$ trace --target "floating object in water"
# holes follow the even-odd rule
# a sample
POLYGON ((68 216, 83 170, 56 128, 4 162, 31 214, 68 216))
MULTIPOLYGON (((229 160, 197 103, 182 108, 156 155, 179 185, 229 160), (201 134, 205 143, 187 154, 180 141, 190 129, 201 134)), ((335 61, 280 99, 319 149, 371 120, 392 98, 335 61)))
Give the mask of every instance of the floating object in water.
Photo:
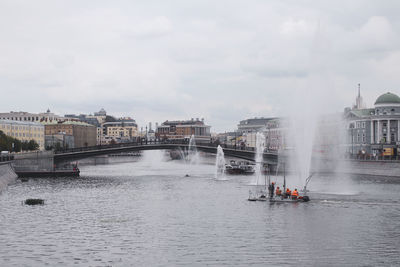
POLYGON ((190 177, 190 175, 188 174, 186 174, 185 177, 190 177))
POLYGON ((26 199, 24 203, 27 205, 42 205, 44 204, 44 200, 42 199, 26 199))
POLYGON ((231 160, 229 164, 225 166, 225 172, 228 174, 239 174, 250 175, 255 173, 254 166, 254 165, 247 161, 240 161, 236 162, 235 160, 231 160))

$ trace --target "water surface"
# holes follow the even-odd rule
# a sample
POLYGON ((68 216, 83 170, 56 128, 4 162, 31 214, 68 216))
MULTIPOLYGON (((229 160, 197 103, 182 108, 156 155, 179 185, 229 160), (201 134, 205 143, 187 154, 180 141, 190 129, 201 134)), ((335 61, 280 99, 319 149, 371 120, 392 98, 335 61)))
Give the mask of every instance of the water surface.
POLYGON ((249 176, 231 176, 225 181, 214 180, 214 164, 190 165, 175 161, 161 162, 160 153, 150 152, 143 161, 117 164, 80 167, 83 175, 77 179, 31 179, 27 182, 18 181, 8 186, 0 195, 0 266, 69 266, 73 265, 90 266, 221 266, 263 266, 280 264, 302 266, 397 266, 400 262, 400 180, 381 177, 344 177, 316 176, 310 184, 312 202, 306 203, 293 203, 273 204, 247 201, 249 185, 253 178, 249 176), (27 198, 44 198, 46 203, 42 206, 25 206, 20 203, 27 198))

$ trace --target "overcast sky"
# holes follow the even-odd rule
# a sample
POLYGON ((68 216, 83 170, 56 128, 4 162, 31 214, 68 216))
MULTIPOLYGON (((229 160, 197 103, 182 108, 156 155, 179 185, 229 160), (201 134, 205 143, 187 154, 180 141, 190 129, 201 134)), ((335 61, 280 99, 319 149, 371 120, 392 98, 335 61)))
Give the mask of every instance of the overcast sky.
POLYGON ((251 117, 287 116, 291 106, 301 107, 302 103, 319 102, 325 112, 338 112, 355 102, 357 84, 361 82, 362 94, 367 106, 371 106, 380 94, 390 91, 400 95, 400 1, 307 1, 303 0, 283 1, 236 1, 232 0, 170 1, 114 1, 0 0, 0 112, 17 111, 42 112, 49 108, 56 113, 92 113, 104 107, 110 115, 134 117, 142 127, 146 122, 159 122, 177 119, 204 118, 214 131, 232 131, 239 121, 251 117))

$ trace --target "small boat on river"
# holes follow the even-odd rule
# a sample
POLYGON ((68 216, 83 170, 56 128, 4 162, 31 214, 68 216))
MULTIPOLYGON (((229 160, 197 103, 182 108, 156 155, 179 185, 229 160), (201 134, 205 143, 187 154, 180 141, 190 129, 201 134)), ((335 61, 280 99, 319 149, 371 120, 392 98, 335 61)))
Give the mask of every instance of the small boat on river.
POLYGON ((234 174, 249 175, 254 174, 255 170, 254 169, 254 164, 251 163, 247 161, 239 161, 231 160, 229 164, 225 165, 225 172, 228 174, 234 174))
MULTIPOLYGON (((276 195, 275 189, 275 184, 271 180, 269 175, 268 178, 268 190, 267 187, 267 176, 265 176, 265 189, 260 190, 254 194, 250 189, 248 201, 268 201, 272 203, 305 202, 311 201, 307 194, 308 190, 307 191, 307 186, 310 181, 313 174, 310 175, 306 180, 305 186, 302 191, 303 195, 302 196, 297 193, 297 197, 290 194, 286 194, 286 179, 285 170, 284 168, 283 183, 283 190, 280 195, 276 195)), ((269 173, 266 170, 265 173, 269 173)))

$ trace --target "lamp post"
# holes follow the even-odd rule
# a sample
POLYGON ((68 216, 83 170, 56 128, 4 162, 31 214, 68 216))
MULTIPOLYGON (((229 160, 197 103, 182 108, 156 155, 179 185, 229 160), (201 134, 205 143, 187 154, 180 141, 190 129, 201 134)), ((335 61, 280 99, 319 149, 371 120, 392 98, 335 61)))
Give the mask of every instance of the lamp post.
POLYGON ((351 134, 351 145, 352 143, 351 157, 353 157, 354 151, 354 124, 350 124, 351 134))
POLYGON ((147 146, 147 128, 148 130, 147 126, 147 124, 145 128, 146 129, 146 133, 145 140, 147 146))

